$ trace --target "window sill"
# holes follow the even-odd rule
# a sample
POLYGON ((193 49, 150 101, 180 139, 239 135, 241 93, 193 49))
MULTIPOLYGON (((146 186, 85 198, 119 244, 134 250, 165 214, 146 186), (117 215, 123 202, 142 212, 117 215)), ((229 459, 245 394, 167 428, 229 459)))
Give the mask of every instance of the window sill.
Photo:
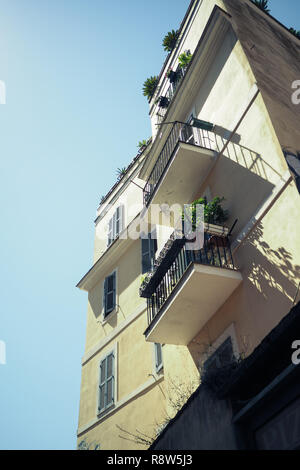
POLYGON ((100 412, 97 413, 97 418, 100 418, 98 419, 105 417, 106 413, 107 414, 114 409, 116 405, 115 404, 114 402, 113 404, 108 407, 104 410, 100 412))
POLYGON ((104 324, 109 323, 110 320, 115 317, 118 312, 118 308, 117 306, 114 310, 104 317, 102 313, 102 319, 100 321, 101 325, 106 325, 104 324))

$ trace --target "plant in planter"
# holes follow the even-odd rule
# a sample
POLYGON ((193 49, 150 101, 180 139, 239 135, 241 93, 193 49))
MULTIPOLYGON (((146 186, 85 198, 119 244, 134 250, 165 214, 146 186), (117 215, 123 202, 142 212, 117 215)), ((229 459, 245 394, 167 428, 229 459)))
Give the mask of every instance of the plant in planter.
POLYGON ((179 33, 178 29, 176 32, 173 28, 173 30, 167 33, 163 40, 163 46, 165 51, 170 52, 174 49, 177 43, 179 37, 179 33))
POLYGON ((289 30, 293 35, 299 39, 300 39, 300 30, 298 31, 293 28, 289 28, 289 30))
POLYGON ((209 224, 222 225, 228 218, 228 211, 223 209, 221 204, 224 200, 224 198, 216 197, 210 202, 207 202, 207 198, 203 197, 196 200, 192 203, 189 210, 185 210, 185 213, 182 214, 182 218, 184 221, 184 215, 187 215, 190 219, 192 223, 192 229, 195 230, 196 226, 196 209, 198 204, 204 205, 204 222, 209 224))
POLYGON ((145 80, 145 81, 143 85, 143 95, 147 97, 149 101, 150 101, 154 94, 158 84, 158 77, 156 76, 152 76, 145 80))
POLYGON ((177 72, 170 69, 169 69, 166 75, 170 82, 171 83, 176 83, 178 76, 177 72))
POLYGON ((160 96, 158 101, 159 107, 163 108, 167 108, 169 105, 169 100, 168 98, 164 96, 160 96))
POLYGON ((179 55, 178 59, 179 61, 179 65, 182 69, 186 68, 189 64, 193 56, 192 55, 190 51, 188 51, 190 50, 186 51, 180 55, 179 55))
POLYGON ((123 176, 125 176, 127 170, 126 167, 121 167, 123 168, 118 168, 117 171, 117 179, 119 180, 123 178, 123 176))
POLYGON ((139 141, 137 146, 140 152, 144 147, 148 146, 147 145, 147 140, 143 139, 145 140, 139 141))
POLYGON ((268 8, 269 4, 268 6, 268 0, 252 0, 255 5, 256 5, 262 10, 267 13, 270 13, 270 9, 268 8))

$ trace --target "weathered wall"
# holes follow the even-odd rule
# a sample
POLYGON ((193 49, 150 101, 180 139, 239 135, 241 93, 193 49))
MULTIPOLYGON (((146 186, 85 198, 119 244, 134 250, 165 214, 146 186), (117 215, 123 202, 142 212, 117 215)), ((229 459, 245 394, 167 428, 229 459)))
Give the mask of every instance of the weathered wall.
POLYGON ((231 422, 232 414, 231 408, 229 403, 225 401, 215 399, 207 388, 201 386, 194 396, 189 400, 188 404, 184 409, 168 427, 166 431, 153 446, 152 450, 233 450, 237 449, 233 427, 231 422))

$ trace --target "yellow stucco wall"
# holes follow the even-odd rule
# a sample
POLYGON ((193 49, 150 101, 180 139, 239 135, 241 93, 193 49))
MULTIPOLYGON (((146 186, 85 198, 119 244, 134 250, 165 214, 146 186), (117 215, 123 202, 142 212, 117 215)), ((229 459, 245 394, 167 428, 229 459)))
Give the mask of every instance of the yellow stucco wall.
MULTIPOLYGON (((130 449, 139 448, 137 443, 121 439, 117 425, 133 433, 136 428, 151 437, 167 417, 174 414, 172 403, 192 390, 199 382, 199 372, 198 367, 205 349, 217 339, 229 325, 234 324, 240 353, 248 355, 263 338, 289 311, 300 280, 300 251, 297 237, 300 227, 300 198, 294 183, 290 183, 252 232, 237 248, 234 253, 235 262, 243 276, 243 282, 209 321, 188 346, 163 345, 164 375, 155 376, 152 344, 146 343, 143 333, 147 325, 147 313, 142 310, 146 302, 137 295, 141 279, 141 248, 139 239, 130 243, 125 253, 121 254, 116 263, 106 264, 96 284, 89 293, 85 357, 82 372, 78 443, 85 438, 88 442, 100 443, 102 449, 130 449), (113 348, 117 348, 117 391, 116 410, 97 420, 97 409, 100 359, 113 348), (103 280, 113 269, 117 269, 118 311, 103 324, 101 320, 103 280), (120 329, 131 317, 132 320, 125 329, 120 329), (87 359, 92 350, 93 356, 87 359)), ((233 242, 247 223, 257 212, 287 172, 287 167, 276 135, 262 96, 258 96, 238 128, 234 138, 235 144, 231 143, 198 191, 199 197, 209 186, 212 196, 225 196, 224 206, 230 211, 229 227, 237 217, 238 223, 231 238, 233 242)), ((242 48, 231 31, 227 36, 211 70, 204 81, 200 83, 195 104, 195 112, 199 118, 213 122, 225 131, 231 131, 244 111, 251 90, 255 82, 255 78, 242 48)), ((188 37, 182 45, 182 50, 195 47, 215 3, 209 0, 202 3, 201 9, 190 29, 188 37)), ((129 201, 141 199, 141 190, 130 185, 129 201)), ((105 246, 96 236, 94 260, 98 259, 105 246)), ((162 248, 169 234, 167 230, 157 244, 162 248)), ((100 222, 102 229, 109 219, 109 215, 100 222)), ((201 295, 199 301, 199 315, 201 315, 201 295)), ((217 3, 224 7, 223 2, 217 3)))

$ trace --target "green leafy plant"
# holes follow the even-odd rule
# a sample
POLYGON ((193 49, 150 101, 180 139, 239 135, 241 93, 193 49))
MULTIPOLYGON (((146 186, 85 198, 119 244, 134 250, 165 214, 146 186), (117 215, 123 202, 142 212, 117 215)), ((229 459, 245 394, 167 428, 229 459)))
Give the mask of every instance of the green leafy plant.
POLYGON ((221 204, 226 198, 215 197, 211 202, 207 202, 207 198, 203 197, 196 200, 191 204, 190 211, 189 210, 182 214, 182 218, 184 221, 184 215, 186 215, 191 219, 193 231, 196 227, 196 216, 197 214, 196 209, 198 204, 204 205, 204 222, 207 223, 219 225, 223 224, 228 218, 228 211, 223 209, 221 204))
POLYGON ((138 144, 137 146, 140 150, 141 149, 146 146, 147 146, 147 140, 144 139, 144 140, 138 142, 138 144))
POLYGON ((192 53, 191 55, 190 51, 186 51, 181 54, 180 54, 178 58, 179 62, 179 66, 182 68, 186 68, 189 64, 192 58, 192 53))
POLYGON ((125 175, 127 170, 126 167, 121 167, 123 168, 118 168, 117 171, 117 176, 118 180, 122 179, 124 175, 125 175))
POLYGON ((299 39, 300 39, 300 30, 298 30, 298 31, 293 28, 289 28, 289 30, 293 35, 299 39))
POLYGON ((174 49, 177 43, 179 37, 179 33, 178 29, 176 32, 174 29, 169 32, 166 35, 163 40, 163 46, 165 51, 170 52, 174 49))
POLYGON ((268 4, 268 0, 252 0, 255 5, 257 6, 263 11, 267 13, 270 13, 269 5, 268 4))
POLYGON ((143 85, 143 95, 147 97, 149 101, 150 101, 154 94, 158 84, 158 77, 156 76, 152 76, 145 80, 145 81, 143 85))

